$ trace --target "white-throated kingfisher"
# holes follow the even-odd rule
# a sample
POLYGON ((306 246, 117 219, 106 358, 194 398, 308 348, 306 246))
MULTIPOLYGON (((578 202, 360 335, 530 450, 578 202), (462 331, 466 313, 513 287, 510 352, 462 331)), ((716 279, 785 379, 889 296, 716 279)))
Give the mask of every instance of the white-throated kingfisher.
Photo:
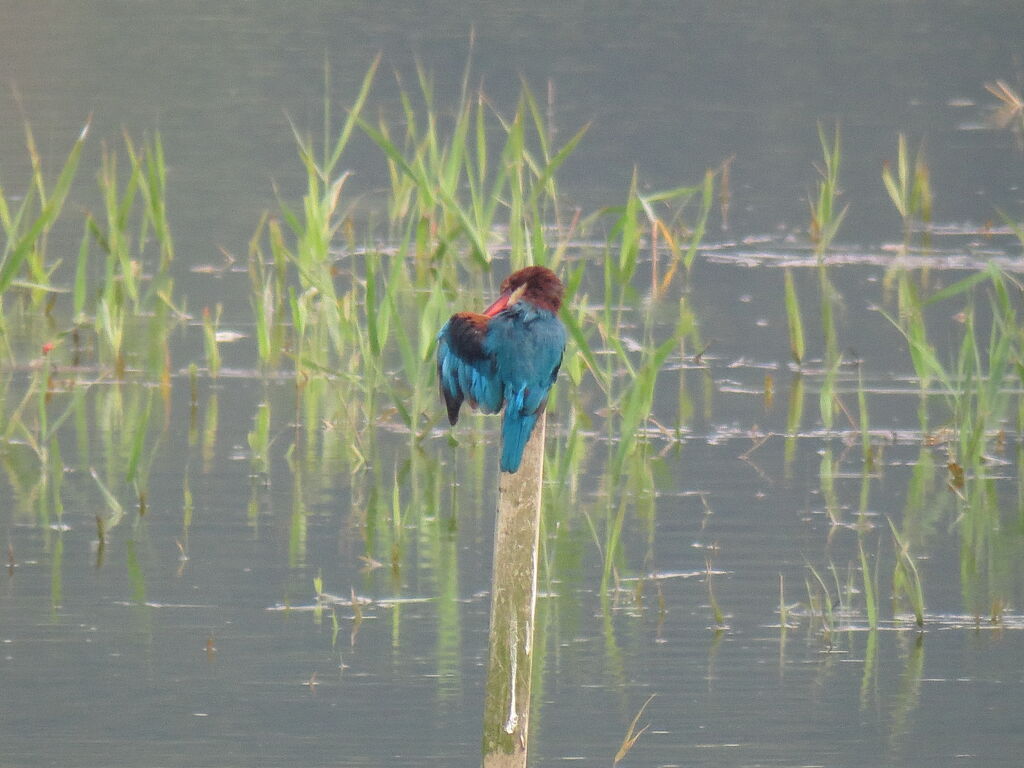
POLYGON ((440 390, 446 404, 449 422, 455 426, 463 401, 485 413, 496 413, 504 407, 500 469, 511 474, 518 470, 523 452, 538 416, 545 407, 550 388, 557 377, 566 341, 565 328, 557 315, 563 295, 563 286, 557 276, 547 267, 533 266, 514 272, 502 282, 498 299, 482 313, 462 312, 453 315, 438 334, 437 365, 440 390))

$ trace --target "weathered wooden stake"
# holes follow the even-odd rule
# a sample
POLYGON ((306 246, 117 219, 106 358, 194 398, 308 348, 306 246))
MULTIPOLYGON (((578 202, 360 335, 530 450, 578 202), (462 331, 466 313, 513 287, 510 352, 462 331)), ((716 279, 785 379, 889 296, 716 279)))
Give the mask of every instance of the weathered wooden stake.
POLYGON ((525 768, 527 762, 528 723, 529 719, 535 608, 537 588, 538 556, 546 415, 542 411, 527 443, 518 473, 500 473, 497 520, 495 526, 489 642, 489 658, 484 707, 483 768, 525 768))

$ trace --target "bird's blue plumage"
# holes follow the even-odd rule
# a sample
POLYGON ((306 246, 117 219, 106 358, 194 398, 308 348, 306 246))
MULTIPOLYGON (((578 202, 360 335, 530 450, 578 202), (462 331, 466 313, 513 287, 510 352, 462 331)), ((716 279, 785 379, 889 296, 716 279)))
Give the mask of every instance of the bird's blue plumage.
POLYGON ((521 301, 491 319, 484 341, 484 349, 495 362, 496 377, 502 388, 505 410, 503 421, 501 470, 513 473, 518 470, 522 454, 538 415, 546 403, 549 391, 558 373, 566 340, 564 326, 553 312, 535 307, 526 301, 521 301))
POLYGON ((496 413, 504 406, 502 434, 501 470, 515 473, 519 467, 523 451, 558 373, 566 340, 565 328, 554 312, 523 298, 492 316, 460 312, 448 321, 438 334, 437 365, 440 388, 447 405, 450 423, 455 424, 463 400, 486 413, 496 413))
POLYGON ((496 376, 495 362, 482 351, 482 342, 489 321, 485 316, 462 313, 452 317, 441 330, 438 336, 437 363, 440 388, 448 406, 450 420, 453 425, 457 419, 458 410, 464 399, 485 413, 495 413, 501 409, 503 401, 503 392, 496 376))

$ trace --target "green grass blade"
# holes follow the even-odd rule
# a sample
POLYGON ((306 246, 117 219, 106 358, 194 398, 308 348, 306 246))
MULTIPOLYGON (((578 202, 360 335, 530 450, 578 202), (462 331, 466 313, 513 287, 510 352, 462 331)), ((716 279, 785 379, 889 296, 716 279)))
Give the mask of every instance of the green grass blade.
POLYGON ((41 234, 50 227, 60 213, 77 169, 82 149, 88 133, 89 122, 81 132, 66 160, 53 190, 33 224, 4 258, 0 270, 0 293, 6 291, 17 274, 26 258, 31 252, 41 234))
POLYGON ((381 59, 382 54, 378 53, 364 76, 357 98, 348 112, 348 116, 334 148, 323 169, 327 176, 331 174, 346 146, 354 129, 360 120, 360 115, 367 99, 377 70, 381 59))
POLYGON ((789 332, 790 348, 791 354, 795 362, 799 365, 803 362, 805 355, 805 335, 799 301, 791 269, 786 268, 785 273, 785 305, 789 332))
POLYGON ((123 519, 124 513, 124 508, 115 496, 101 479, 95 468, 90 468, 90 472, 100 491, 111 513, 110 517, 106 519, 103 523, 104 530, 114 527, 123 519))

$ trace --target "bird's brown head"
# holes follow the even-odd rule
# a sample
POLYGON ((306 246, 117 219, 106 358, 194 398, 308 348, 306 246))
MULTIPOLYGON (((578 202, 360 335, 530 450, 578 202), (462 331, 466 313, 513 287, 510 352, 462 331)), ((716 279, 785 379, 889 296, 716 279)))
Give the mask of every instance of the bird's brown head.
POLYGON ((505 278, 500 287, 501 297, 483 313, 492 316, 519 300, 524 300, 537 307, 557 313, 560 307, 564 290, 561 281, 550 269, 540 266, 531 266, 517 271, 505 278))

